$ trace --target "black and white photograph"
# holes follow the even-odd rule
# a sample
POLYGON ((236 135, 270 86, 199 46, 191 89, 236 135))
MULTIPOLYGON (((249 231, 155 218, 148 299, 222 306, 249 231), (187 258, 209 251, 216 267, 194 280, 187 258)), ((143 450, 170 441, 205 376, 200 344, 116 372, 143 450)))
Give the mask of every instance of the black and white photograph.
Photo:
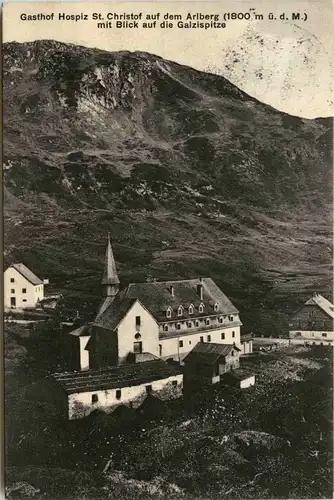
POLYGON ((3 271, 5 500, 162 500, 333 499, 333 102, 333 15, 331 1, 232 1, 88 2, 10 2, 3 5, 2 81, 3 89, 3 271))

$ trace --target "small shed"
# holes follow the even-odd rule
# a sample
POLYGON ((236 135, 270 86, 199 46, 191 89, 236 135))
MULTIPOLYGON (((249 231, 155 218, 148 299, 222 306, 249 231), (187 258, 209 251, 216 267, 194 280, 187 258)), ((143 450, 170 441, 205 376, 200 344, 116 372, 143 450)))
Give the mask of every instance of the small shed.
POLYGON ((239 368, 239 363, 240 349, 234 344, 224 344, 199 342, 186 357, 184 360, 184 378, 188 381, 194 381, 199 380, 210 384, 214 384, 220 381, 221 376, 227 372, 239 368))
POLYGON ((255 385, 255 375, 251 372, 244 370, 238 369, 233 371, 226 373, 222 376, 222 380, 225 384, 242 389, 248 388, 255 385))

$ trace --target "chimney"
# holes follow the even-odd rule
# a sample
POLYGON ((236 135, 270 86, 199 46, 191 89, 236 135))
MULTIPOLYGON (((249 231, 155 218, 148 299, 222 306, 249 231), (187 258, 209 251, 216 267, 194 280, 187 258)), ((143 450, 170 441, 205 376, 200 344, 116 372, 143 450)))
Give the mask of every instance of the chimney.
POLYGON ((202 302, 203 300, 203 284, 201 283, 197 285, 197 292, 202 302))
POLYGON ((172 297, 174 297, 174 288, 173 284, 170 288, 170 292, 172 297))

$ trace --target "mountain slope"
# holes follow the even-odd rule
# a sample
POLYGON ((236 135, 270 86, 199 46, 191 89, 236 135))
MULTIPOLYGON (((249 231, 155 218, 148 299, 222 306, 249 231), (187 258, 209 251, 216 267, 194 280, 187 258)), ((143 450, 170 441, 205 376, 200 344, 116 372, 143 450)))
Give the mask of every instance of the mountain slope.
MULTIPOLYGON (((330 288, 331 120, 321 119, 311 121, 283 114, 251 98, 222 77, 197 71, 147 53, 107 52, 50 41, 4 44, 6 260, 23 260, 38 273, 47 275, 61 288, 81 289, 89 296, 97 292, 106 233, 110 229, 122 280, 146 279, 148 276, 164 278, 210 275, 245 309, 246 324, 257 329, 266 329, 278 299, 293 306, 300 299, 299 293, 314 288, 325 292, 330 288)), ((285 328, 285 311, 275 313, 280 315, 279 328, 285 328)))

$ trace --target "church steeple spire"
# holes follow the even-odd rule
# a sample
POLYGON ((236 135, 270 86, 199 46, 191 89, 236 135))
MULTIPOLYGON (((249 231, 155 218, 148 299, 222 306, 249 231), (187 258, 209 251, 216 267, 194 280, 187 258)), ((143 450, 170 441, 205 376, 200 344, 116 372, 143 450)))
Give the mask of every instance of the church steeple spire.
POLYGON ((105 259, 105 263, 103 275, 101 284, 104 286, 105 295, 109 297, 112 296, 116 296, 118 292, 120 282, 117 273, 116 266, 113 254, 110 238, 110 234, 108 231, 108 240, 105 259))

